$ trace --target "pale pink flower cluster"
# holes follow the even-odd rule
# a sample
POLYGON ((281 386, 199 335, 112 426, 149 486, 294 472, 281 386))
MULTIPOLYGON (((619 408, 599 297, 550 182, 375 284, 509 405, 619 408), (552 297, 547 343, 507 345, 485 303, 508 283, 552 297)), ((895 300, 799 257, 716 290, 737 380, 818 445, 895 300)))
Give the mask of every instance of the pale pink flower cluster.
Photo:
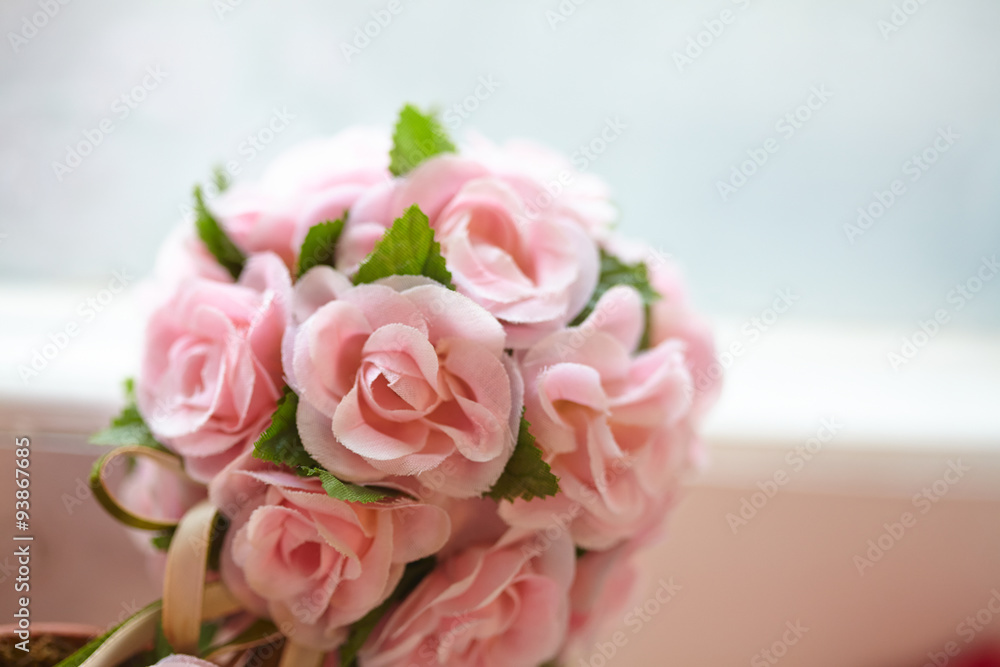
POLYGON ((139 407, 155 437, 183 458, 189 475, 208 486, 211 499, 231 521, 222 558, 222 579, 250 611, 272 618, 303 644, 332 651, 346 639, 350 626, 393 595, 408 563, 436 555, 435 567, 402 601, 395 601, 359 652, 363 667, 466 665, 533 667, 564 654, 619 609, 633 578, 628 556, 658 528, 677 497, 681 477, 699 457, 698 422, 718 392, 715 380, 696 386, 695 378, 710 378, 714 352, 709 332, 691 309, 675 268, 651 249, 623 242, 611 229, 615 211, 605 185, 593 175, 576 173, 564 157, 523 141, 500 147, 479 138, 457 152, 431 157, 400 178, 388 173, 389 134, 363 128, 294 149, 277 160, 258 183, 235 185, 207 205, 248 262, 236 281, 223 271, 193 233, 176 235, 157 267, 171 285, 149 324, 137 394, 139 407), (394 276, 356 286, 351 278, 396 219, 415 203, 428 218, 455 289, 421 276, 394 276), (335 499, 317 479, 253 457, 253 444, 267 426, 287 385, 299 399, 295 423, 307 455, 343 482, 395 489, 401 497, 365 504, 335 499), (499 502, 481 497, 497 483, 514 451, 523 414, 561 490, 555 496, 499 502), (299 247, 313 224, 347 216, 333 260, 296 277, 299 247), (593 304, 605 254, 645 265, 660 299, 648 307, 637 288, 626 284, 611 287, 593 304))

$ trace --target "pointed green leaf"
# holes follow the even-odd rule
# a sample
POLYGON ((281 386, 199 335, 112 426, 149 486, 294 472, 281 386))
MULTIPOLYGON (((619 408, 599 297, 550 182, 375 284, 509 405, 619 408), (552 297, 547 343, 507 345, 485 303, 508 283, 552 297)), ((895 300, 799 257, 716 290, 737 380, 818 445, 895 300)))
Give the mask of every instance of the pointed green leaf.
POLYGON ((285 465, 294 469, 302 467, 314 468, 320 466, 306 451, 298 432, 296 421, 296 415, 298 404, 298 397, 289 387, 285 387, 284 394, 279 400, 268 427, 255 443, 253 456, 259 459, 285 465))
POLYGON ((535 438, 529 431, 530 423, 522 416, 516 447, 501 476, 493 487, 486 495, 498 501, 503 500, 513 501, 517 498, 528 500, 556 495, 559 491, 559 478, 551 472, 550 465, 543 460, 541 449, 536 445, 535 438))
POLYGON ((299 256, 296 277, 299 278, 312 268, 319 265, 334 266, 336 247, 345 225, 346 217, 342 217, 334 221, 323 222, 313 226, 308 232, 302 244, 299 256))
POLYGON ((447 269, 439 244, 435 239, 427 217, 416 204, 404 211, 403 216, 395 220, 393 225, 376 244, 374 250, 363 262, 354 278, 354 284, 366 284, 393 275, 411 275, 428 277, 454 290, 451 273, 447 269))
POLYGON ((205 204, 202 190, 200 186, 194 187, 195 211, 196 217, 195 224, 199 237, 213 256, 232 276, 234 280, 239 278, 246 261, 246 256, 227 235, 205 204))
POLYGON ((227 190, 231 183, 229 175, 222 166, 217 166, 213 171, 213 183, 217 193, 221 194, 227 190))
POLYGON ((408 104, 402 109, 394 131, 392 148, 390 152, 390 172, 397 176, 406 174, 425 160, 435 155, 448 152, 455 152, 456 148, 434 115, 422 113, 412 105, 408 104))

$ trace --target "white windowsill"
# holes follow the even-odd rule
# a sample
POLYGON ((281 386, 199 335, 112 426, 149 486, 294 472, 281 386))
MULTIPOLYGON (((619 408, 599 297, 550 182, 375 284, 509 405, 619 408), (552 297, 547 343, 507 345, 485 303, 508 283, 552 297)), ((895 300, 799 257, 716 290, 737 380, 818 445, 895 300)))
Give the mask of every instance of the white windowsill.
MULTIPOLYGON (((829 329, 780 321, 744 351, 727 372, 724 394, 703 429, 709 448, 709 464, 694 481, 700 485, 751 488, 780 470, 791 472, 787 488, 807 492, 908 497, 940 476, 951 459, 985 472, 974 477, 982 482, 965 484, 955 489, 955 497, 1000 500, 1000 393, 1000 339, 942 332, 911 362, 896 372, 889 367, 885 354, 901 342, 897 333, 829 329), (818 433, 825 418, 841 425, 835 437, 798 471, 793 471, 784 457, 818 433)), ((0 447, 12 446, 11 434, 32 434, 45 449, 85 453, 82 436, 97 429, 119 408, 122 379, 134 373, 141 339, 141 294, 134 290, 119 295, 90 322, 76 308, 104 285, 78 285, 71 288, 0 286, 0 368, 0 432, 5 435, 0 447), (25 382, 18 375, 18 366, 31 364, 31 352, 74 321, 81 329, 38 375, 25 382)), ((735 339, 747 343, 738 326, 718 326, 719 350, 735 339)))

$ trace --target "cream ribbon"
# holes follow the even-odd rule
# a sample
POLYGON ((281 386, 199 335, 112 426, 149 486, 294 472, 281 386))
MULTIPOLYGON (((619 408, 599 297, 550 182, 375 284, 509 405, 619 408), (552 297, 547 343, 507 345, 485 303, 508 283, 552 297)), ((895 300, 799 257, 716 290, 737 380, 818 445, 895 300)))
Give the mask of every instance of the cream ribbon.
MULTIPOLYGON (((181 459, 169 452, 142 446, 122 446, 102 456, 95 465, 90 478, 90 485, 95 497, 112 516, 128 526, 148 530, 175 529, 167 554, 162 601, 152 604, 125 622, 108 637, 79 667, 115 667, 145 649, 154 641, 157 626, 162 623, 163 633, 173 649, 179 653, 197 655, 202 622, 235 614, 244 609, 220 581, 206 584, 208 556, 217 509, 207 500, 190 509, 178 523, 136 514, 123 507, 105 484, 104 477, 110 463, 121 456, 138 456, 150 458, 171 472, 186 478, 181 459)), ((295 643, 286 637, 279 667, 321 667, 327 653, 295 643)), ((211 649, 207 658, 214 659, 276 641, 281 635, 276 632, 262 632, 257 635, 211 649)))

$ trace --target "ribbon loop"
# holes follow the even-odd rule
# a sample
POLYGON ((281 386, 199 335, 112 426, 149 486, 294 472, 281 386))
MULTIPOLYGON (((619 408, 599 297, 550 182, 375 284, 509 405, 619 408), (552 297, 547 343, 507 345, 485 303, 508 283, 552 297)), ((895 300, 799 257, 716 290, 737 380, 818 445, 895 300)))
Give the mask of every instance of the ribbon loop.
POLYGON ((200 634, 203 602, 209 548, 217 509, 206 499, 187 512, 178 525, 167 555, 163 596, 163 632, 171 646, 179 653, 197 654, 200 634))
POLYGON ((89 484, 95 498, 109 514, 122 523, 133 528, 155 531, 168 530, 177 526, 178 522, 140 515, 132 512, 124 507, 106 485, 105 474, 113 462, 123 456, 142 457, 149 458, 167 470, 187 479, 181 459, 170 452, 145 446, 130 445, 117 448, 103 455, 95 464, 90 475, 89 484))

